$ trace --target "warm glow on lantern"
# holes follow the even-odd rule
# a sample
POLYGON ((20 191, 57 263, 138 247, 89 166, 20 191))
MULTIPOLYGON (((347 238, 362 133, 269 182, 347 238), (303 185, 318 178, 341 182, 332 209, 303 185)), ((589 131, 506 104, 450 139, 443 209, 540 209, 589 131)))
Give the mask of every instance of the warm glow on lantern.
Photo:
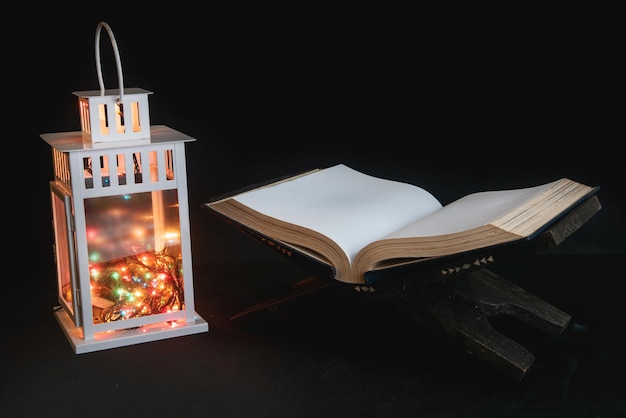
POLYGON ((186 180, 185 144, 196 140, 164 125, 151 126, 149 120, 148 91, 137 88, 124 89, 119 52, 110 27, 103 21, 96 30, 96 60, 100 90, 73 92, 78 97, 81 131, 41 134, 42 138, 53 148, 54 180, 50 182, 54 224, 59 306, 53 312, 76 353, 81 353, 208 331, 208 324, 194 311, 193 284, 186 180), (107 30, 117 62, 119 89, 104 89, 100 67, 99 39, 101 27, 107 30))

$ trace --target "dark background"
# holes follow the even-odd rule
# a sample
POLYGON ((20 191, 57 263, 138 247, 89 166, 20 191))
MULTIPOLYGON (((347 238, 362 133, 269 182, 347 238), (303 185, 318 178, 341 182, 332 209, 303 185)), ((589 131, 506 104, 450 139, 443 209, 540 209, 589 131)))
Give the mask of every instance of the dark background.
MULTIPOLYGON (((599 196, 606 209, 565 248, 579 253, 625 251, 623 173, 616 108, 611 100, 618 60, 610 50, 611 25, 582 23, 579 14, 564 15, 556 22, 547 15, 532 18, 521 11, 496 18, 470 19, 459 11, 453 14, 428 11, 296 8, 287 13, 266 8, 238 10, 214 6, 207 11, 178 8, 129 13, 95 12, 49 18, 43 12, 24 20, 23 24, 7 33, 8 106, 7 117, 12 129, 10 144, 20 155, 28 149, 28 157, 14 159, 26 168, 15 180, 39 180, 17 190, 41 211, 47 211, 47 182, 52 174, 48 145, 38 137, 42 133, 80 130, 75 91, 99 89, 95 63, 95 29, 101 20, 112 27, 120 53, 125 87, 139 87, 154 92, 150 97, 151 124, 165 124, 198 139, 189 146, 190 205, 195 213, 207 198, 248 184, 294 172, 342 162, 372 174, 415 183, 434 193, 444 204, 471 192, 490 189, 524 187, 566 176, 602 188, 599 196)), ((104 29, 101 34, 101 58, 105 87, 118 88, 118 79, 111 44, 104 29)), ((204 215, 192 213, 197 230, 204 215)))
MULTIPOLYGON (((11 289, 15 295, 30 290, 29 305, 18 304, 7 317, 21 346, 30 348, 15 364, 31 364, 27 378, 15 377, 23 394, 38 386, 34 399, 59 377, 32 370, 32 359, 46 351, 45 334, 57 342, 64 367, 72 369, 86 357, 113 356, 110 352, 75 356, 67 346, 50 310, 56 299, 48 182, 52 179, 51 150, 39 134, 80 130, 76 97, 71 92, 98 89, 94 48, 96 24, 105 20, 113 30, 120 51, 125 87, 139 87, 154 92, 150 97, 151 124, 165 124, 198 139, 187 145, 190 211, 197 305, 218 340, 201 342, 228 351, 233 338, 252 339, 259 354, 290 335, 309 342, 306 331, 275 327, 251 336, 234 332, 224 318, 268 292, 272 282, 255 280, 275 275, 282 286, 287 277, 299 278, 307 274, 222 223, 199 207, 209 198, 249 184, 308 169, 344 163, 369 174, 414 183, 430 191, 444 204, 474 191, 531 186, 564 177, 602 188, 598 194, 604 209, 562 245, 549 251, 552 280, 563 260, 613 260, 615 269, 605 266, 611 285, 623 282, 619 261, 626 250, 625 204, 623 182, 622 129, 613 129, 619 112, 610 97, 615 96, 618 55, 610 48, 615 29, 607 15, 584 10, 499 10, 450 11, 348 8, 280 8, 175 7, 130 10, 119 4, 119 9, 91 12, 67 7, 20 14, 15 26, 4 25, 5 119, 11 126, 7 155, 7 219, 14 229, 11 289), (237 279, 252 287, 237 290, 237 279), (40 324, 20 331, 23 323, 40 324)), ((417 356, 399 350, 413 362, 420 356, 438 358, 445 380, 432 371, 420 376, 418 392, 433 383, 446 396, 476 382, 467 376, 484 373, 480 365, 465 366, 463 355, 446 362, 447 344, 440 341, 417 356)), ((433 401, 431 407, 413 408, 404 380, 383 382, 371 375, 376 386, 390 385, 388 416, 454 412, 466 399, 433 401)), ((257 416, 276 415, 281 406, 280 393, 270 405, 254 397, 253 382, 261 386, 283 377, 235 373, 227 387, 243 387, 248 399, 234 402, 241 413, 254 411, 252 405, 265 405, 257 416)), ((576 310, 576 302, 598 279, 584 276, 573 282, 567 276, 556 280, 568 287, 543 294, 540 283, 533 290, 576 310)), ((530 385, 499 388, 497 373, 490 393, 473 395, 502 400, 483 413, 496 415, 531 392, 530 385)), ((356 302, 355 313, 334 308, 322 318, 345 325, 364 314, 372 322, 391 314, 356 302)), ((118 79, 108 35, 101 31, 101 57, 106 88, 118 88, 118 79)), ((294 363, 301 377, 338 367, 344 375, 360 379, 347 362, 321 360, 310 367, 294 363)), ((177 385, 221 393, 221 389, 197 381, 213 377, 194 372, 191 381, 165 382, 161 377, 151 376, 154 385, 177 385)), ((604 284, 587 307, 623 300, 624 290, 604 284)), ((327 413, 322 406, 295 397, 287 406, 327 413)), ((391 339, 409 325, 401 318, 379 336, 391 339)), ((300 320, 313 327, 312 336, 326 336, 308 310, 300 320)), ((625 399, 612 397, 611 381, 604 381, 607 397, 604 412, 625 399)), ((176 356, 194 361, 196 345, 186 354, 184 342, 176 356)), ((341 416, 363 410, 352 397, 341 416)), ((86 381, 91 372, 80 367, 75 373, 86 381)), ((223 416, 241 416, 227 408, 222 398, 223 416)), ((174 340, 151 344, 164 344, 163 353, 175 346, 174 340)), ((304 416, 295 409, 286 409, 284 416, 304 416)), ((397 364, 375 363, 373 368, 401 367, 397 364)), ((371 397, 379 406, 382 396, 377 390, 371 397)), ((323 384, 318 375, 311 389, 323 384)), ((360 395, 367 404, 367 389, 360 395)), ((288 358, 304 354, 282 353, 288 358)), ((595 266, 581 270, 595 273, 595 266)), ((202 395, 188 395, 198 402, 202 395)), ((287 386, 296 384, 286 376, 287 386)), ((76 385, 77 376, 66 385, 76 385)))

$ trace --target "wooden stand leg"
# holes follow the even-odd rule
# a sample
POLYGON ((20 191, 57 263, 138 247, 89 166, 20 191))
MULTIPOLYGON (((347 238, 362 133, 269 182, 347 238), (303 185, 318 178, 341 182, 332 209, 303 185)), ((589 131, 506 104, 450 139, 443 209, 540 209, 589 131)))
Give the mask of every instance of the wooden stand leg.
MULTIPOLYGON (((367 296, 376 297, 381 296, 410 317, 441 332, 472 355, 487 363, 511 378, 520 381, 535 361, 535 356, 528 349, 494 329, 489 321, 490 317, 507 315, 518 319, 549 335, 560 335, 566 330, 571 320, 570 316, 537 297, 484 268, 424 285, 416 285, 420 281, 410 277, 399 289, 384 289, 374 292, 362 292, 367 296)), ((318 302, 323 290, 338 287, 337 282, 320 280, 314 276, 310 276, 296 283, 291 293, 255 305, 231 317, 237 324, 250 324, 297 301, 300 307, 310 295, 318 302)))
POLYGON ((535 359, 534 355, 524 347, 494 329, 487 318, 499 315, 509 315, 517 318, 540 330, 552 335, 559 335, 566 329, 571 319, 570 316, 521 288, 505 280, 485 268, 456 277, 451 280, 413 290, 409 288, 392 300, 399 309, 416 319, 443 332, 454 342, 462 347, 469 353, 490 364, 505 374, 519 381, 524 377, 535 359))

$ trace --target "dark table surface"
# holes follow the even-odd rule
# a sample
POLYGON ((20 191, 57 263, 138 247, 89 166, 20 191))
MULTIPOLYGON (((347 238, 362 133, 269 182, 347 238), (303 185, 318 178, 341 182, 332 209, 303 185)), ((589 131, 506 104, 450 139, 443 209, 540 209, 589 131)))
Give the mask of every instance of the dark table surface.
POLYGON ((6 321, 2 349, 5 362, 0 394, 0 409, 5 417, 56 416, 209 416, 213 417, 262 416, 273 417, 312 416, 489 416, 612 417, 623 416, 626 409, 626 303, 626 283, 622 267, 624 254, 571 256, 537 254, 524 257, 519 263, 495 266, 490 269, 572 316, 572 328, 559 337, 526 331, 514 323, 494 322, 500 331, 532 351, 537 359, 528 373, 519 383, 502 375, 498 370, 471 356, 442 335, 405 316, 382 298, 366 297, 339 284, 244 325, 233 323, 229 318, 245 308, 288 291, 309 273, 284 259, 271 256, 263 262, 210 264, 196 257, 194 277, 196 311, 209 322, 209 332, 82 354, 75 354, 54 317, 55 291, 50 286, 32 294, 27 305, 13 310, 6 321))

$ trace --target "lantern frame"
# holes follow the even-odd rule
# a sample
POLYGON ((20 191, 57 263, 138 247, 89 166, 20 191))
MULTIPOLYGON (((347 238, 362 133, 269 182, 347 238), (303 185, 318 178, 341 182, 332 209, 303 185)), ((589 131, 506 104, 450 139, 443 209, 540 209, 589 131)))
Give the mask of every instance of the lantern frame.
POLYGON ((72 92, 79 98, 81 131, 46 133, 40 135, 52 148, 54 179, 49 183, 54 229, 54 249, 57 277, 58 305, 54 307, 54 314, 76 354, 199 333, 208 332, 208 324, 195 310, 185 150, 185 144, 196 139, 164 125, 150 125, 148 97, 152 92, 138 88, 124 89, 123 77, 117 44, 108 23, 101 21, 96 30, 96 62, 100 90, 72 92), (117 64, 119 89, 105 89, 101 73, 99 40, 102 27, 106 29, 112 44, 117 64))
MULTIPOLYGON (((55 179, 50 182, 50 190, 53 203, 53 219, 55 234, 55 257, 57 265, 58 299, 59 305, 54 307, 55 316, 77 354, 87 352, 208 331, 208 323, 195 311, 185 157, 185 143, 196 139, 163 125, 152 127, 150 143, 146 144, 120 147, 112 144, 104 148, 94 148, 83 144, 81 132, 48 133, 40 136, 52 147, 55 179), (86 202, 106 198, 123 198, 143 193, 158 194, 172 190, 177 194, 178 240, 182 270, 183 308, 179 310, 102 323, 95 323, 95 296, 93 292, 93 258, 90 249, 88 210, 86 202), (95 169, 89 172, 85 169, 85 161, 97 161, 104 157, 110 162, 126 159, 126 167, 135 155, 141 156, 143 161, 150 161, 149 170, 143 169, 133 175, 114 173, 120 168, 111 163, 99 170, 95 169), (71 285, 69 296, 64 292, 71 285)), ((126 256, 134 256, 135 242, 126 246, 126 256)), ((163 209, 155 205, 153 209, 154 225, 163 209)))

